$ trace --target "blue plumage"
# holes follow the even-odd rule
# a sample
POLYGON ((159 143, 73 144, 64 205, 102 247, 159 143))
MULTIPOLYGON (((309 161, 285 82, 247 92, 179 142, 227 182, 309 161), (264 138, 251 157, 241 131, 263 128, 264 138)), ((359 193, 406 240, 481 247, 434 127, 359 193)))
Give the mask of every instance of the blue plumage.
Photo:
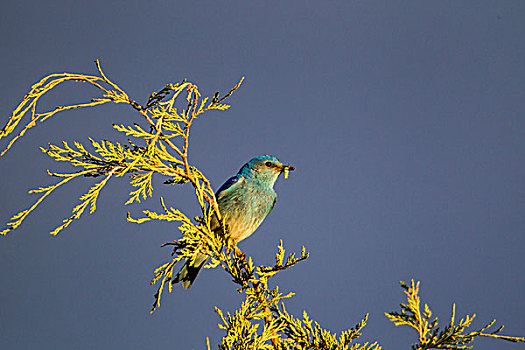
MULTIPOLYGON (((276 199, 276 194, 273 187, 280 174, 296 168, 283 164, 276 157, 269 155, 263 155, 252 159, 243 166, 236 175, 227 180, 217 191, 216 196, 221 215, 225 217, 226 226, 233 240, 237 243, 251 235, 259 226, 275 205, 276 199)), ((188 260, 173 280, 173 284, 182 281, 184 288, 189 288, 195 279, 198 273, 209 257, 206 255, 198 253, 193 262, 188 260)), ((212 222, 212 230, 219 230, 219 223, 214 216, 212 222)))

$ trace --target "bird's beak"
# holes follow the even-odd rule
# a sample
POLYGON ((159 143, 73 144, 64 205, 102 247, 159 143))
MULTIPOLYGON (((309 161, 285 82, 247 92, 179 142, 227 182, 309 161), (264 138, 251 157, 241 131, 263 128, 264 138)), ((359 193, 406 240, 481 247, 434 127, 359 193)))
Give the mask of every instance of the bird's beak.
POLYGON ((282 170, 284 174, 284 178, 287 179, 289 174, 289 171, 294 171, 295 169, 296 168, 290 165, 285 165, 287 166, 283 166, 283 170, 282 170))

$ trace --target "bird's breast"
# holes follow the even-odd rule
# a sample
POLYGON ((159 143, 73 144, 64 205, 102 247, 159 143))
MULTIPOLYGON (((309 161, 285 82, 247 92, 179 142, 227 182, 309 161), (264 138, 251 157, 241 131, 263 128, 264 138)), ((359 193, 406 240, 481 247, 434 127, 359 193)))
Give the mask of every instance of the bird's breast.
POLYGON ((218 202, 221 213, 225 218, 226 224, 233 239, 238 242, 250 236, 260 225, 271 209, 276 195, 272 188, 267 189, 262 186, 251 186, 243 184, 244 185, 218 198, 218 202))

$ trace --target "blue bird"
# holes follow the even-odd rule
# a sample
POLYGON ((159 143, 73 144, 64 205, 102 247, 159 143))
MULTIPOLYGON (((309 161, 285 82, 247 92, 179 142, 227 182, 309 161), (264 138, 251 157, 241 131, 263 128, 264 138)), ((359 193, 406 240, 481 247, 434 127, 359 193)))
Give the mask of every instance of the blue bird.
MULTIPOLYGON (((219 209, 221 214, 225 219, 227 230, 236 244, 251 235, 260 225, 273 208, 276 202, 276 194, 273 187, 281 172, 287 177, 289 171, 296 170, 293 166, 283 164, 276 157, 269 155, 264 155, 253 158, 242 167, 237 174, 226 181, 219 189, 216 194, 219 209)), ((188 259, 171 283, 182 282, 184 288, 189 288, 199 272, 209 257, 203 253, 198 253, 193 261, 188 259)), ((212 230, 220 230, 220 223, 214 215, 211 224, 212 230)))

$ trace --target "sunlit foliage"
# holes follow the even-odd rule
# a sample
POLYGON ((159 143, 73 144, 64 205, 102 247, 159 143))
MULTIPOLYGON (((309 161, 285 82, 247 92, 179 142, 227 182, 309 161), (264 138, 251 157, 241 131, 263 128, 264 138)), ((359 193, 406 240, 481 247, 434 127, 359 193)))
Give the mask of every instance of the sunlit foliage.
MULTIPOLYGON (((178 226, 180 235, 164 245, 173 247, 171 256, 155 270, 151 285, 158 284, 151 313, 160 306, 161 297, 165 287, 172 292, 175 266, 181 261, 195 258, 198 252, 211 256, 205 268, 222 268, 230 277, 239 293, 244 294, 244 300, 237 311, 227 312, 215 307, 219 318, 218 327, 226 333, 218 345, 218 349, 283 349, 380 350, 380 346, 375 342, 356 343, 368 319, 367 314, 352 328, 341 332, 339 336, 323 328, 303 311, 301 319, 291 315, 284 305, 295 293, 280 291, 278 286, 269 286, 270 279, 277 274, 307 259, 308 254, 303 246, 301 255, 286 254, 282 240, 278 246, 274 266, 257 265, 236 247, 230 239, 220 213, 212 186, 207 178, 189 159, 190 130, 195 120, 211 110, 227 110, 229 105, 222 103, 239 88, 243 79, 222 97, 218 91, 212 98, 202 97, 196 85, 186 81, 167 85, 151 95, 143 106, 128 96, 121 87, 106 77, 96 60, 98 75, 63 73, 49 75, 33 85, 0 132, 0 140, 5 138, 6 144, 0 155, 4 155, 29 130, 61 112, 111 103, 127 105, 137 112, 138 119, 127 124, 113 125, 114 130, 129 137, 127 143, 88 138, 86 144, 76 141, 63 141, 40 149, 55 161, 67 163, 78 170, 67 173, 46 172, 58 180, 55 184, 28 191, 40 196, 32 206, 12 216, 1 234, 5 235, 20 226, 27 218, 53 191, 74 179, 97 178, 97 182, 84 194, 80 196, 80 203, 73 208, 72 214, 50 233, 56 235, 87 211, 93 213, 104 188, 110 180, 126 179, 133 189, 124 205, 140 203, 153 195, 152 179, 154 175, 165 177, 164 183, 174 185, 191 184, 201 212, 190 217, 176 208, 166 205, 165 199, 161 198, 162 212, 143 210, 141 218, 133 218, 128 212, 127 221, 135 223, 162 221, 172 222, 178 226), (59 85, 67 82, 86 83, 98 89, 101 95, 85 103, 60 106, 44 113, 37 110, 40 99, 59 85), (211 220, 215 214, 221 223, 221 230, 211 231, 211 220)), ((431 319, 432 314, 427 305, 420 311, 418 285, 413 282, 411 286, 402 285, 408 297, 408 304, 401 304, 401 311, 385 314, 395 325, 409 325, 419 333, 419 341, 412 349, 464 349, 477 337, 488 337, 517 342, 525 339, 500 335, 501 327, 491 333, 484 333, 493 323, 478 331, 465 333, 474 316, 468 316, 455 325, 454 307, 450 323, 443 329, 437 328, 437 318, 431 319)))

